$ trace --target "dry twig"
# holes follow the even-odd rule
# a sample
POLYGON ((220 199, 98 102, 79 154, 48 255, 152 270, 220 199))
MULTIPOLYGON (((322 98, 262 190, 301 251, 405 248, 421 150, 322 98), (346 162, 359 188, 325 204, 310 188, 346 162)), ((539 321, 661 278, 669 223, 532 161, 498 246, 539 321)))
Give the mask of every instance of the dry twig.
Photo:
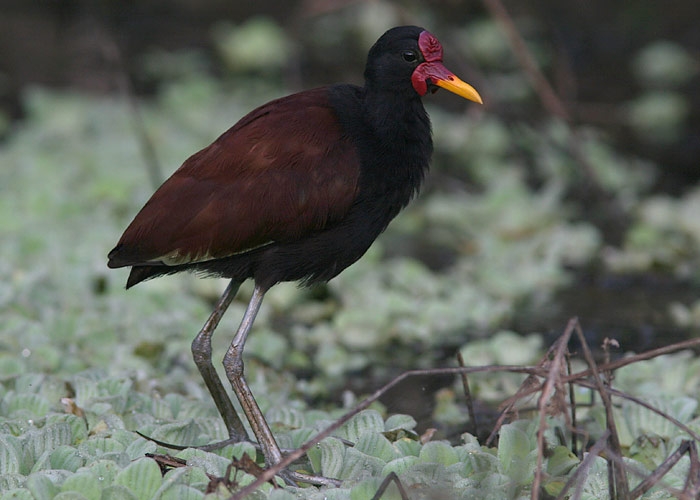
MULTIPOLYGON (((693 339, 607 363, 598 365, 593 360, 578 323, 575 319, 570 321, 565 332, 568 336, 573 330, 580 339, 590 368, 571 374, 563 374, 563 362, 566 342, 557 341, 549 351, 549 356, 553 356, 554 361, 550 363, 547 356, 538 366, 507 366, 459 367, 408 371, 398 376, 366 398, 359 405, 295 450, 286 455, 282 462, 262 472, 256 480, 232 496, 233 500, 242 499, 301 457, 312 447, 330 435, 348 421, 386 393, 390 389, 407 378, 415 376, 504 372, 524 374, 528 376, 515 397, 508 400, 510 408, 515 404, 515 400, 525 398, 537 392, 542 391, 552 376, 550 385, 561 392, 564 384, 575 384, 596 390, 600 394, 608 416, 608 429, 601 440, 590 449, 577 470, 567 484, 565 490, 570 489, 573 479, 582 477, 586 471, 594 457, 605 451, 614 472, 617 498, 630 498, 626 480, 624 465, 621 456, 619 441, 616 434, 612 411, 611 396, 623 398, 639 404, 651 410, 672 422, 694 439, 700 441, 700 437, 681 422, 662 411, 630 395, 623 393, 604 384, 600 375, 600 371, 613 371, 632 363, 650 359, 654 357, 700 346, 700 339, 693 339), (544 384, 537 382, 538 377, 546 380, 544 384), (604 446, 605 441, 609 442, 608 446, 604 446), (559 368, 553 371, 553 365, 559 368), (555 378, 554 373, 560 374, 555 378)), ((686 488, 689 492, 700 487, 700 464, 694 475, 699 477, 692 480, 686 488)), ((544 402, 548 399, 540 397, 540 411, 544 410, 544 402)), ((497 425, 506 418, 508 412, 504 411, 503 418, 497 425)), ((580 497, 579 489, 572 498, 580 497)), ((551 395, 551 388, 546 392, 551 395)))
POLYGON ((538 448, 536 469, 531 491, 531 498, 538 500, 542 480, 545 446, 546 417, 550 412, 546 410, 552 399, 561 399, 555 402, 555 411, 568 415, 563 395, 564 393, 561 378, 564 371, 567 346, 571 335, 578 323, 576 319, 571 319, 563 335, 554 343, 555 349, 553 358, 550 363, 547 377, 538 400, 538 407, 540 419, 537 437, 538 448))
MULTIPOLYGON (((469 426, 466 431, 475 436, 477 436, 478 428, 473 402, 469 385, 468 376, 466 372, 460 374, 462 382, 469 419, 469 426)), ((460 367, 465 367, 464 359, 460 351, 457 354, 457 359, 460 367)))
MULTIPOLYGON (((608 391, 606 390, 609 386, 605 384, 600 375, 599 369, 592 355, 580 325, 577 324, 575 330, 582 346, 584 357, 592 372, 595 384, 604 406, 606 415, 606 426, 610 433, 608 441, 611 455, 616 458, 622 458, 622 452, 614 416, 612 402, 608 391)), ((614 460, 608 456, 610 499, 628 500, 629 496, 629 486, 623 465, 619 460, 614 460)))
POLYGON ((379 500, 383 495, 391 482, 395 483, 398 489, 401 496, 402 500, 409 500, 407 493, 397 474, 392 471, 386 476, 380 485, 377 491, 371 500, 379 500))

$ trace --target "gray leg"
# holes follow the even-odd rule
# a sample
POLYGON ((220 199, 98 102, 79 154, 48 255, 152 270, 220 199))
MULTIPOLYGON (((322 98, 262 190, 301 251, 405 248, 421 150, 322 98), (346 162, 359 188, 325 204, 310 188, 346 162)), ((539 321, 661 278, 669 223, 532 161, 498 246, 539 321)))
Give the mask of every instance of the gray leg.
POLYGON ((239 441, 248 439, 247 433, 212 363, 212 355, 211 338, 223 315, 237 293, 240 283, 232 280, 220 298, 214 310, 201 330, 192 342, 192 351, 194 362, 199 370, 225 424, 230 438, 239 441))
POLYGON ((245 342, 261 305, 266 290, 256 285, 253 294, 241 323, 224 358, 225 371, 235 393, 242 407, 261 448, 267 465, 270 466, 279 463, 282 459, 281 451, 243 375, 243 364, 242 355, 245 342))

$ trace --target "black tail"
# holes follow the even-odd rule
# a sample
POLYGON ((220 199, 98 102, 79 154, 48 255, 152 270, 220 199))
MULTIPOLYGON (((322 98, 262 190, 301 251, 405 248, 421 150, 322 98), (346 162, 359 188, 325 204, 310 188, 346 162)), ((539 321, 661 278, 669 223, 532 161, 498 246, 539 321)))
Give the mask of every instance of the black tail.
POLYGON ((178 266, 170 266, 160 265, 158 266, 132 266, 126 285, 127 290, 128 289, 137 284, 145 280, 151 279, 156 277, 175 273, 184 270, 178 266))

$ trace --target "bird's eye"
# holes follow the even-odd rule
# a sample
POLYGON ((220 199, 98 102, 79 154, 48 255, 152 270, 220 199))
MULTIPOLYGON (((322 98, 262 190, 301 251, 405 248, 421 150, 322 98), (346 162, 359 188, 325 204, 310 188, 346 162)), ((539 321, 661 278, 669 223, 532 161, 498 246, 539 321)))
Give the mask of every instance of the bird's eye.
POLYGON ((409 50, 402 52, 402 58, 407 62, 416 62, 417 60, 417 56, 415 52, 410 50, 409 50))

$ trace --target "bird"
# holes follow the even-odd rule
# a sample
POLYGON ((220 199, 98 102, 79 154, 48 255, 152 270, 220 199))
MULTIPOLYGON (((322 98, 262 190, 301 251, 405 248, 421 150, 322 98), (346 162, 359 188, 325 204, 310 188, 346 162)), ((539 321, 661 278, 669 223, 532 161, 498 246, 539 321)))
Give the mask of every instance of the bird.
POLYGON ((417 194, 430 164, 433 147, 430 119, 421 101, 424 96, 441 88, 482 105, 480 93, 443 66, 443 47, 437 38, 423 27, 401 26, 387 30, 369 50, 364 73, 364 85, 334 84, 292 94, 272 101, 248 113, 210 145, 189 157, 157 190, 133 219, 108 257, 109 268, 130 267, 127 289, 147 279, 188 271, 231 280, 209 318, 192 343, 192 355, 232 439, 248 439, 247 432, 212 364, 211 338, 221 318, 245 280, 254 280, 253 295, 223 360, 226 375, 269 467, 282 461, 282 453, 244 377, 242 351, 266 292, 279 282, 299 282, 302 286, 328 281, 359 260, 389 223, 417 194))

